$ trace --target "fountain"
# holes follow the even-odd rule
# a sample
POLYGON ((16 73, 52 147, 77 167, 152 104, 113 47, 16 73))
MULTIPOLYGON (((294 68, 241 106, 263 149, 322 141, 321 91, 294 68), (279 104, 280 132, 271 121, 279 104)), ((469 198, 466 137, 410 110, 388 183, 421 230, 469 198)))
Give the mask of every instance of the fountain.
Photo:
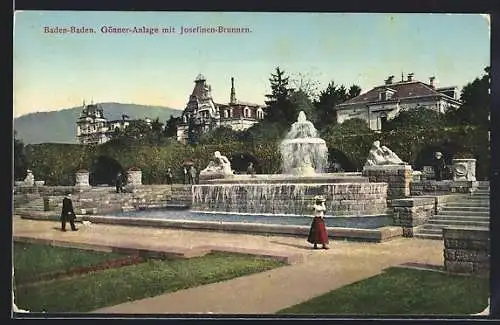
POLYGON ((286 137, 281 143, 280 150, 282 157, 282 170, 284 174, 293 174, 299 176, 313 176, 317 173, 323 172, 328 163, 328 149, 325 141, 317 136, 317 131, 312 123, 306 119, 305 113, 301 111, 296 122, 292 124, 291 128, 286 137))
POLYGON ((367 177, 363 177, 358 173, 324 173, 328 160, 328 149, 324 140, 318 137, 317 131, 312 123, 307 120, 304 112, 300 112, 297 122, 293 123, 286 137, 280 144, 280 150, 282 157, 282 173, 270 175, 231 175, 225 178, 200 180, 200 184, 194 185, 192 189, 193 209, 197 211, 231 213, 258 215, 311 215, 310 202, 315 195, 323 195, 327 200, 327 212, 331 215, 340 216, 381 215, 386 213, 387 206, 386 201, 387 183, 370 183, 367 177))
POLYGON ((279 146, 282 155, 282 172, 280 174, 233 175, 229 159, 217 151, 209 165, 200 174, 200 183, 191 187, 191 210, 167 211, 163 209, 123 212, 117 217, 114 213, 112 216, 96 216, 89 219, 92 222, 106 222, 115 215, 121 224, 143 224, 184 229, 210 229, 223 231, 262 232, 308 236, 313 210, 314 198, 319 195, 326 199, 325 221, 330 235, 336 238, 355 238, 361 240, 381 241, 402 234, 401 228, 387 227, 394 222, 392 216, 387 213, 388 182, 369 182, 369 178, 360 173, 325 173, 328 150, 324 140, 318 137, 314 124, 307 120, 303 111, 279 146))

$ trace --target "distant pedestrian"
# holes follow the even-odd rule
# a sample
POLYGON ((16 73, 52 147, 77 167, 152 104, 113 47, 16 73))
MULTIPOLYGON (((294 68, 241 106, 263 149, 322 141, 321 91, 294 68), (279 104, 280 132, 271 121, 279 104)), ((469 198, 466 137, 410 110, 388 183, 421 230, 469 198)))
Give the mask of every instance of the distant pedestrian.
POLYGON ((184 184, 188 184, 189 182, 188 170, 186 166, 183 167, 184 180, 184 184))
POLYGON ((443 154, 440 152, 436 152, 434 156, 434 160, 433 169, 434 167, 435 180, 439 181, 443 180, 446 167, 445 159, 443 158, 443 154))
POLYGON ((166 180, 167 184, 172 184, 173 182, 173 174, 171 168, 169 168, 167 169, 166 180))
POLYGON ((255 175, 256 171, 252 162, 250 162, 247 168, 247 174, 254 175, 255 175))
POLYGON ((120 193, 123 192, 123 176, 121 172, 118 172, 117 177, 116 175, 115 185, 116 189, 116 193, 120 193))
POLYGON ((314 249, 318 249, 317 244, 322 244, 322 249, 328 249, 327 245, 328 243, 328 235, 326 229, 324 218, 324 214, 326 210, 326 204, 325 206, 326 199, 321 196, 317 196, 313 199, 315 199, 313 220, 311 226, 307 241, 312 244, 314 244, 314 249))
POLYGON ((197 172, 196 168, 192 165, 191 164, 189 171, 189 184, 193 184, 192 185, 196 184, 197 178, 197 172))
POLYGON ((76 215, 73 208, 73 204, 71 198, 71 193, 67 193, 65 197, 63 199, 62 205, 61 220, 62 224, 61 225, 61 229, 62 231, 66 231, 66 222, 68 222, 69 221, 72 231, 76 231, 78 230, 75 225, 74 222, 76 218, 76 215))

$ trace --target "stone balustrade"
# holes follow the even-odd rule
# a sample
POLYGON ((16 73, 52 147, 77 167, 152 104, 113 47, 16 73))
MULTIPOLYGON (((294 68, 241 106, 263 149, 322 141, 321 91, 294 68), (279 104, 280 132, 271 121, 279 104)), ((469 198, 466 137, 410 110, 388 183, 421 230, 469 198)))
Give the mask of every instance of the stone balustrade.
POLYGON ((413 237, 414 232, 414 228, 426 224, 430 217, 436 213, 436 200, 431 197, 419 198, 396 199, 391 201, 391 205, 393 209, 393 215, 394 225, 403 227, 403 237, 413 237))
POLYGON ((488 228, 473 228, 447 227, 443 229, 444 247, 444 267, 447 272, 457 274, 468 274, 488 277, 490 270, 490 236, 488 228))
POLYGON ((432 180, 422 180, 420 181, 413 181, 410 185, 410 189, 411 195, 420 195, 428 193, 469 193, 475 191, 478 187, 479 181, 469 181, 465 180, 461 181, 445 180, 440 181, 432 180))

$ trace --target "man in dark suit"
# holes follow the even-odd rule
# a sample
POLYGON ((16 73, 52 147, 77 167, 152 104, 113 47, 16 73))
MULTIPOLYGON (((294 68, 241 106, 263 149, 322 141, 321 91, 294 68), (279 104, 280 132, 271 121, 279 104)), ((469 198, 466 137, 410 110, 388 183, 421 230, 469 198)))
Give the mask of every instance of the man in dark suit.
POLYGON ((71 193, 67 193, 63 200, 62 205, 61 219, 62 225, 61 229, 62 231, 66 231, 65 226, 66 228, 66 222, 68 222, 69 221, 72 231, 76 231, 78 230, 76 227, 74 222, 76 218, 76 215, 74 211, 72 202, 71 197, 71 193))
POLYGON ((116 192, 117 193, 123 192, 123 188, 124 178, 123 174, 120 172, 118 172, 115 182, 116 192))

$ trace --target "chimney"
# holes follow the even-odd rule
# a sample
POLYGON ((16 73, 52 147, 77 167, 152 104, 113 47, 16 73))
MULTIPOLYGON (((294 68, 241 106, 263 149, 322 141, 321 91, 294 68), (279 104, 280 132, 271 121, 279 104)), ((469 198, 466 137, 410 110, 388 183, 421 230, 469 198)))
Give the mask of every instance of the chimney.
POLYGON ((407 77, 407 81, 409 82, 413 81, 413 79, 414 73, 409 73, 407 77))
POLYGON ((394 76, 390 76, 385 80, 385 84, 388 85, 393 83, 394 76))
POLYGON ((231 87, 230 100, 230 104, 232 104, 236 103, 235 91, 234 82, 234 77, 231 77, 231 87))
POLYGON ((433 76, 429 78, 429 84, 431 88, 435 88, 435 77, 433 76))

